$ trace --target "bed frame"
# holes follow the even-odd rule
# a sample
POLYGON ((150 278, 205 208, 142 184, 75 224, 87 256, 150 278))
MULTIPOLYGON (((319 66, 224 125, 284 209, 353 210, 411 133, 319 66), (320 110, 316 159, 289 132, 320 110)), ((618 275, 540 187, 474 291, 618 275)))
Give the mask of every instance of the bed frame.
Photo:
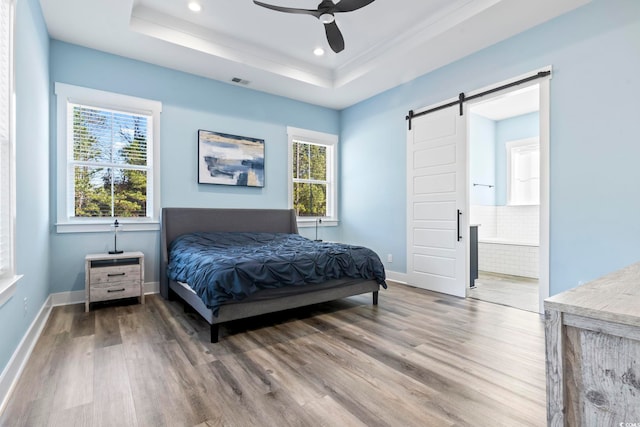
POLYGON ((351 280, 337 287, 318 286, 316 291, 306 286, 305 293, 283 296, 273 296, 267 291, 260 291, 244 301, 225 304, 220 307, 218 316, 214 316, 197 294, 187 287, 167 278, 168 252, 169 246, 174 239, 183 234, 195 232, 267 232, 298 233, 295 212, 291 210, 261 209, 219 209, 197 208, 162 208, 160 292, 165 299, 172 299, 177 295, 204 318, 211 326, 211 343, 218 342, 219 325, 225 322, 343 298, 373 291, 373 304, 377 306, 379 285, 375 280, 351 280))

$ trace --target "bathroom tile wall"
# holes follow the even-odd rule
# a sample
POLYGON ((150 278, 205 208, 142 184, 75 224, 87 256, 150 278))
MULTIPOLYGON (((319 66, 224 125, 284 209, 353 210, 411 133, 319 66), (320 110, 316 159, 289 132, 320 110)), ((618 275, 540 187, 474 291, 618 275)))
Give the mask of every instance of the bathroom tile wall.
POLYGON ((470 224, 480 224, 478 235, 480 241, 478 249, 479 255, 478 263, 480 271, 485 271, 534 278, 538 278, 539 274, 539 206, 483 206, 473 205, 471 209, 470 224), (499 243, 481 242, 485 239, 498 239, 504 242, 499 243), (521 244, 503 244, 505 242, 516 243, 521 244))
POLYGON ((480 224, 478 231, 479 239, 490 238, 496 238, 513 242, 539 245, 539 206, 489 206, 473 205, 471 207, 470 224, 480 224))
POLYGON ((480 271, 484 271, 533 278, 539 278, 539 246, 533 246, 513 245, 507 244, 479 243, 478 254, 479 252, 478 265, 480 271))
POLYGON ((479 224, 478 231, 478 238, 481 239, 489 237, 496 237, 497 233, 497 221, 496 206, 474 205, 471 207, 470 224, 479 224))
POLYGON ((528 243, 539 244, 539 206, 496 206, 496 224, 497 232, 496 237, 507 240, 521 243, 524 242, 528 243))

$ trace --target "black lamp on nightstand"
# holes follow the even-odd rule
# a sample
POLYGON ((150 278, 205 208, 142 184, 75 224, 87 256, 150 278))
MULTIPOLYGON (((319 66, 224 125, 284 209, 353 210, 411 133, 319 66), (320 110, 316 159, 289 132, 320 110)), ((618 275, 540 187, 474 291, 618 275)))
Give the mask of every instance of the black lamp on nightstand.
POLYGON ((114 250, 107 253, 112 254, 119 254, 123 253, 123 251, 117 249, 117 235, 120 225, 117 219, 116 219, 112 225, 112 226, 114 230, 114 250))
POLYGON ((318 226, 319 222, 320 224, 322 223, 322 219, 320 218, 316 218, 315 223, 315 241, 317 242, 321 242, 322 240, 323 239, 318 239, 318 226))

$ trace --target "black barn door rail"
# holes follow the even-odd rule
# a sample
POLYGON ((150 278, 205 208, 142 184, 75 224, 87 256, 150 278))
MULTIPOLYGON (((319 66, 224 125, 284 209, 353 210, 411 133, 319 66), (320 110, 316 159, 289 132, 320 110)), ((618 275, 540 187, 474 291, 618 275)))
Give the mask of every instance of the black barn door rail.
POLYGON ((408 120, 408 125, 410 131, 412 127, 412 119, 444 109, 457 105, 460 105, 460 115, 463 115, 463 102, 472 100, 522 84, 541 78, 548 77, 551 73, 551 71, 541 71, 536 74, 495 88, 490 89, 486 91, 466 97, 464 93, 459 94, 458 100, 454 101, 417 113, 412 110, 409 111, 406 120, 408 120))

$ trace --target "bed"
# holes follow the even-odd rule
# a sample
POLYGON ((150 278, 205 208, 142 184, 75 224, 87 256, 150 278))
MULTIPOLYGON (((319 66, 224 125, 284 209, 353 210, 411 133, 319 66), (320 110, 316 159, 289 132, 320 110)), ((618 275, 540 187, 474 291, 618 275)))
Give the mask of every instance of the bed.
POLYGON ((263 209, 219 209, 197 208, 163 208, 162 213, 160 290, 161 295, 166 299, 173 299, 178 295, 186 305, 198 313, 210 324, 211 343, 218 342, 220 325, 226 322, 334 300, 365 293, 372 292, 374 306, 378 304, 378 293, 381 286, 386 287, 384 280, 384 270, 382 266, 382 278, 378 273, 376 278, 351 278, 347 277, 335 278, 319 283, 306 284, 302 286, 289 286, 261 289, 240 300, 231 300, 217 303, 213 306, 207 304, 191 286, 179 280, 173 280, 168 276, 171 245, 185 235, 193 233, 247 233, 275 233, 298 234, 295 212, 291 210, 263 209))

